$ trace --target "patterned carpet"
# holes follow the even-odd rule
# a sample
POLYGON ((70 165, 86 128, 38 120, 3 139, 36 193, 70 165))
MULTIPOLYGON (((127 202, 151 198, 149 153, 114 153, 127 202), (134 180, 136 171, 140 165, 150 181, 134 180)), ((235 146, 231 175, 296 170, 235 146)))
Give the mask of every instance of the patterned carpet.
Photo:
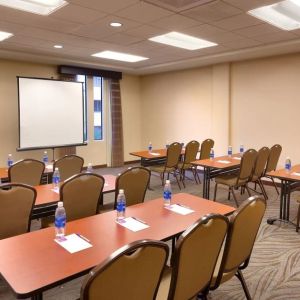
MULTIPOLYGON (((254 300, 263 300, 300 299, 300 238, 294 227, 290 225, 276 223, 273 225, 268 225, 265 220, 271 216, 277 216, 279 212, 279 198, 276 193, 274 187, 269 186, 266 188, 269 198, 267 205, 267 210, 258 235, 253 251, 249 266, 243 273, 251 295, 254 300)), ((79 278, 63 286, 54 288, 44 293, 44 299, 49 300, 70 300, 77 299, 79 295, 82 278, 79 278)), ((240 300, 245 299, 243 291, 238 279, 234 278, 221 286, 218 290, 214 291, 209 294, 209 299, 218 300, 240 300)), ((146 200, 150 200, 161 196, 162 188, 158 176, 151 176, 151 187, 153 191, 147 191, 146 200)), ((181 190, 198 196, 202 196, 202 185, 196 185, 192 180, 186 180, 186 189, 181 190)), ((0 299, 10 300, 15 298, 5 283, 0 279, 0 299)), ((233 206, 233 201, 227 201, 227 189, 218 188, 218 201, 233 206)), ((99 169, 97 173, 104 174, 117 174, 123 169, 99 169)), ((291 201, 290 215, 292 220, 296 218, 297 206, 296 201, 291 201)), ((113 195, 105 195, 104 201, 106 208, 112 207, 113 199, 113 195)), ((176 183, 172 181, 173 194, 179 192, 176 183)), ((33 225, 33 230, 38 228, 39 224, 36 221, 33 225)), ((240 201, 246 198, 246 195, 239 196, 240 201)))

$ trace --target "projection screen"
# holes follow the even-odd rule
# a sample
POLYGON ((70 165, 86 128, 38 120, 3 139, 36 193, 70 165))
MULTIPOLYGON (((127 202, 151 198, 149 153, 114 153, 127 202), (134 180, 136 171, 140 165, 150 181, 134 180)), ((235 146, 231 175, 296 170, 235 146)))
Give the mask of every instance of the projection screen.
POLYGON ((84 145, 84 110, 83 83, 48 79, 37 78, 17 77, 18 83, 19 117, 19 150, 25 150, 43 148, 52 148, 77 145, 84 145))

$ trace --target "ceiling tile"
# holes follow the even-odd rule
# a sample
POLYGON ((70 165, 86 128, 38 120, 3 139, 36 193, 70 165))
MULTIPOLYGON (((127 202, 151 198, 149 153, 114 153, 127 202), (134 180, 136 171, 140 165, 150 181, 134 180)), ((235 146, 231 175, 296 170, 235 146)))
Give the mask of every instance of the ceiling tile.
POLYGON ((113 43, 119 45, 129 45, 137 42, 142 40, 142 38, 136 37, 131 36, 123 33, 118 33, 116 34, 115 34, 105 38, 103 38, 103 41, 106 42, 113 43))
POLYGON ((262 23, 263 22, 258 19, 244 13, 239 15, 224 19, 220 21, 212 23, 214 25, 223 29, 228 30, 230 31, 255 25, 262 23))
POLYGON ((262 42, 250 39, 242 38, 240 39, 234 40, 230 42, 226 42, 222 44, 224 46, 233 49, 239 49, 258 46, 262 44, 262 42))
POLYGON ((201 6, 199 6, 181 13, 182 14, 186 16, 190 17, 201 22, 208 23, 230 17, 241 13, 242 11, 239 9, 221 1, 217 1, 201 6))
POLYGON ((52 14, 51 15, 52 18, 70 21, 73 22, 84 24, 89 24, 107 15, 107 13, 105 13, 92 9, 85 8, 80 6, 76 5, 69 4, 58 10, 52 14))
POLYGON ((127 34, 134 36, 139 37, 146 39, 150 38, 151 37, 165 33, 165 30, 161 28, 154 27, 149 25, 141 25, 143 26, 139 26, 132 29, 127 30, 126 33, 127 34))
POLYGON ((139 22, 143 23, 147 23, 152 22, 159 19, 172 14, 172 12, 160 8, 153 5, 148 4, 144 2, 140 2, 127 8, 119 11, 117 13, 118 16, 120 16, 139 22))
POLYGON ((263 24, 260 24, 248 27, 234 31, 236 33, 243 36, 248 37, 254 37, 259 35, 277 33, 281 32, 283 31, 278 28, 276 28, 276 27, 266 23, 261 23, 263 24))
POLYGON ((223 1, 240 9, 244 11, 246 11, 259 7, 267 5, 271 5, 271 4, 279 2, 279 0, 239 0, 223 0, 223 1))
POLYGON ((282 32, 277 33, 261 35, 253 37, 254 40, 260 41, 264 43, 268 43, 279 42, 284 41, 291 40, 299 38, 298 36, 292 33, 288 32, 280 31, 282 32))
POLYGON ((24 26, 17 24, 5 21, 0 21, 0 31, 10 32, 11 33, 16 34, 20 32, 24 29, 24 26))

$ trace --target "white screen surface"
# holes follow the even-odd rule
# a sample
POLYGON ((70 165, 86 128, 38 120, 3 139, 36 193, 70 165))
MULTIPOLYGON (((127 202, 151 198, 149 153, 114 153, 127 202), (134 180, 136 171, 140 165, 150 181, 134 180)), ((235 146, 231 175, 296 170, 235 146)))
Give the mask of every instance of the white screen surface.
POLYGON ((72 82, 43 79, 27 78, 18 77, 19 97, 19 126, 20 150, 28 148, 47 148, 80 144, 84 144, 83 123, 83 92, 82 83, 76 82, 72 82))

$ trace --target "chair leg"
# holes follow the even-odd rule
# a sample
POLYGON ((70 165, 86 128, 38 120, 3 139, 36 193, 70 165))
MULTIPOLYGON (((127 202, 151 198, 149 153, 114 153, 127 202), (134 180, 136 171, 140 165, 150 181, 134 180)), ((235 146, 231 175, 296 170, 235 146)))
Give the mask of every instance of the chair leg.
POLYGON ((299 230, 299 226, 300 216, 300 203, 298 207, 297 219, 296 228, 296 232, 300 231, 299 230))
POLYGON ((216 182, 214 192, 214 196, 213 201, 216 201, 217 189, 218 185, 216 182))
POLYGON ((271 176, 271 179, 275 188, 278 195, 279 195, 279 192, 275 182, 273 178, 271 176))
POLYGON ((251 197, 251 193, 249 188, 247 184, 245 184, 245 187, 247 191, 249 197, 251 197))
POLYGON ((233 187, 230 187, 230 191, 231 191, 235 202, 237 207, 239 207, 239 205, 235 194, 234 191, 233 187))
POLYGON ((196 171, 193 167, 191 170, 193 174, 196 184, 198 184, 199 183, 197 179, 197 176, 196 171))
POLYGON ((180 179, 182 182, 184 188, 186 188, 185 183, 185 170, 182 169, 180 173, 180 179))
POLYGON ((265 199, 266 201, 268 198, 268 197, 266 193, 265 189, 261 180, 262 179, 258 179, 258 183, 265 199))
POLYGON ((229 189, 228 193, 228 197, 227 199, 229 202, 230 198, 230 189, 229 189))
MULTIPOLYGON (((178 178, 176 174, 176 169, 173 174, 176 179, 179 189, 181 190, 180 181, 179 183, 178 178)), ((169 177, 169 172, 168 175, 169 177)))
POLYGON ((240 281, 242 285, 245 295, 247 300, 251 300, 252 299, 251 297, 248 289, 244 278, 242 273, 239 269, 235 275, 236 275, 236 276, 240 281))

